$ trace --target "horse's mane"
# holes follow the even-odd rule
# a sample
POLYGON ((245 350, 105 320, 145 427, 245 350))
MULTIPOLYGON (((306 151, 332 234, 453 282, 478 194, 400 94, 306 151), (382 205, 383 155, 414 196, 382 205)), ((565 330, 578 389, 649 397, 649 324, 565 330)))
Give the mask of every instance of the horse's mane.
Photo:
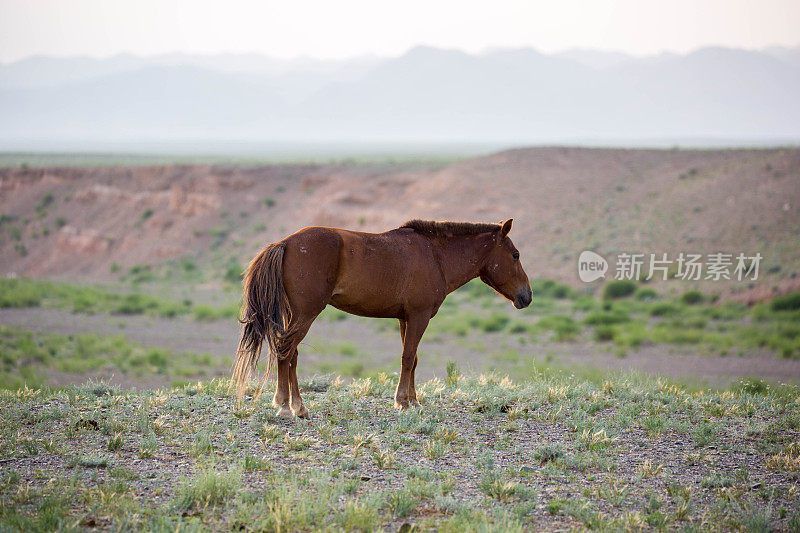
POLYGON ((410 228, 418 232, 427 236, 438 237, 443 237, 461 235, 473 235, 481 233, 499 231, 500 224, 479 223, 423 220, 413 219, 400 226, 400 228, 410 228))

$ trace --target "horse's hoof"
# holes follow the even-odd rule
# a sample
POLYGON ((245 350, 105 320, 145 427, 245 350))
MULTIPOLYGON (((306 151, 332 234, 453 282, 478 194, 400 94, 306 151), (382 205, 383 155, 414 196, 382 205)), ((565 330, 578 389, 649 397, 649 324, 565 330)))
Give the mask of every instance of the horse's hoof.
POLYGON ((288 408, 284 406, 281 406, 277 411, 275 416, 282 417, 290 417, 293 415, 292 411, 288 408))
POLYGON ((309 412, 305 406, 303 404, 300 409, 294 412, 294 416, 301 418, 307 419, 310 417, 309 412))
POLYGON ((271 405, 276 408, 280 408, 284 407, 288 408, 289 403, 289 399, 287 398, 283 401, 282 402, 277 400, 278 399, 273 398, 271 405))

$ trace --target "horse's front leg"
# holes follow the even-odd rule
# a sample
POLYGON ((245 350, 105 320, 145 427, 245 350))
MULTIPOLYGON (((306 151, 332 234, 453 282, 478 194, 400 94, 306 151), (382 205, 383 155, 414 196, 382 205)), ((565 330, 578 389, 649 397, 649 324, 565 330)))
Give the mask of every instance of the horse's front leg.
MULTIPOLYGON (((418 357, 415 355, 411 373, 410 381, 409 398, 408 398, 410 406, 419 407, 420 405, 417 398, 415 387, 415 371, 418 361, 418 357)), ((402 319, 399 319, 401 339, 401 342, 405 343, 406 320, 402 319)))
POLYGON ((405 327, 401 324, 401 333, 403 333, 403 351, 401 363, 401 373, 395 396, 395 407, 402 409, 406 409, 411 405, 418 405, 416 398, 416 392, 414 386, 414 372, 417 355, 417 348, 421 338, 429 322, 429 315, 424 314, 410 316, 405 322, 405 327))

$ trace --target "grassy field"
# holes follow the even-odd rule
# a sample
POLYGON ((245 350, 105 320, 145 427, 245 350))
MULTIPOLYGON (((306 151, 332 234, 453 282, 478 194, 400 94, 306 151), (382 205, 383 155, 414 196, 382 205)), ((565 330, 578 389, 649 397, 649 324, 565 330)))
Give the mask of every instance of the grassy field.
POLYGON ((218 352, 171 348, 148 342, 161 328, 180 337, 198 336, 210 329, 236 332, 237 275, 204 295, 202 275, 168 280, 134 271, 112 286, 85 286, 21 278, 0 280, 0 311, 28 313, 32 320, 51 312, 59 320, 105 319, 112 329, 61 334, 30 323, 0 325, 0 530, 37 531, 84 529, 161 531, 222 530, 260 531, 413 529, 496 531, 563 529, 800 530, 800 387, 790 379, 743 378, 712 388, 630 372, 611 372, 588 366, 566 369, 546 355, 560 347, 584 345, 623 361, 642 350, 658 349, 662 359, 689 353, 712 360, 792 361, 800 356, 800 295, 794 293, 750 308, 692 290, 681 294, 660 294, 644 283, 609 283, 602 294, 590 295, 551 281, 534 281, 535 305, 519 314, 479 282, 470 283, 449 297, 425 334, 421 366, 447 368, 437 378, 418 384, 423 409, 397 413, 392 406, 399 342, 394 321, 361 319, 329 307, 303 345, 301 378, 304 397, 313 417, 308 421, 275 418, 269 394, 237 404, 220 375, 228 374, 234 345, 221 344, 218 352), (87 376, 111 374, 126 386, 86 380, 87 376))
POLYGON ((485 145, 455 144, 441 151, 428 146, 377 146, 371 149, 344 146, 322 145, 309 156, 309 151, 298 146, 276 147, 262 147, 250 150, 219 150, 214 153, 178 150, 171 153, 161 153, 157 150, 141 151, 110 150, 106 152, 12 151, 0 151, 0 168, 16 167, 27 168, 120 166, 209 165, 261 166, 272 164, 312 164, 351 165, 399 164, 415 167, 435 168, 477 154, 490 151, 494 146, 485 145))
POLYGON ((90 528, 158 531, 225 530, 258 531, 412 529, 507 531, 543 528, 727 530, 800 529, 798 478, 800 474, 800 398, 797 387, 774 387, 755 381, 742 383, 736 391, 691 393, 661 380, 625 374, 594 384, 547 372, 520 384, 496 375, 462 376, 454 364, 445 379, 420 384, 423 409, 397 413, 392 406, 394 379, 385 375, 345 383, 337 378, 316 378, 302 383, 311 421, 275 419, 266 396, 237 405, 222 380, 175 388, 134 393, 97 383, 55 390, 26 388, 2 393, 3 426, 0 442, 0 518, 4 529, 25 531, 90 528))
MULTIPOLYGON (((474 372, 495 371, 521 380, 532 376, 538 365, 552 363, 549 353, 579 345, 623 359, 642 350, 657 348, 664 358, 688 353, 715 358, 792 360, 800 358, 800 292, 750 307, 730 302, 715 302, 713 297, 694 291, 672 296, 662 295, 643 284, 625 283, 609 284, 601 297, 590 296, 552 281, 534 281, 535 303, 529 311, 518 313, 477 280, 450 295, 431 323, 422 342, 426 363, 445 368, 441 355, 456 350, 465 354, 462 364, 474 372), (429 360, 426 346, 434 347, 429 360)), ((237 277, 207 300, 218 303, 199 303, 181 295, 191 294, 191 285, 130 281, 126 284, 103 288, 26 279, 0 279, 0 308, 58 310, 66 317, 84 315, 118 316, 121 329, 112 335, 88 331, 75 335, 54 335, 45 331, 26 331, 26 326, 2 327, 0 387, 36 386, 47 385, 48 369, 75 373, 104 365, 143 383, 152 374, 171 376, 173 385, 214 375, 213 370, 228 372, 233 346, 220 346, 214 354, 171 349, 156 345, 140 346, 123 327, 128 317, 150 317, 161 322, 151 327, 179 328, 184 336, 206 328, 211 322, 235 334, 238 305, 237 277), (168 364, 144 364, 150 352, 166 354, 153 360, 167 359, 168 364)), ((362 327, 368 338, 356 339, 344 332, 337 339, 311 331, 302 351, 315 357, 304 359, 303 372, 337 373, 347 377, 366 377, 396 370, 395 353, 385 354, 385 339, 397 341, 395 321, 362 319, 328 307, 317 321, 362 327)), ((605 374, 586 367, 576 373, 586 378, 602 379, 605 374)), ((792 383, 796 378, 787 374, 782 382, 792 383)))
POLYGON ((175 384, 182 384, 188 380, 208 377, 217 374, 216 370, 227 365, 229 360, 207 353, 177 352, 166 348, 145 347, 127 340, 124 335, 104 336, 92 334, 68 335, 41 334, 15 328, 0 326, 0 353, 2 360, 0 371, 0 382, 4 388, 35 386, 52 383, 54 373, 61 374, 60 382, 68 381, 81 382, 98 370, 108 370, 128 377, 131 381, 143 383, 152 382, 153 376, 161 376, 175 384))
POLYGON ((213 306, 206 304, 196 304, 190 299, 177 300, 150 295, 145 292, 136 290, 123 293, 101 288, 27 279, 0 279, 0 308, 21 308, 44 307, 66 310, 73 313, 109 313, 119 315, 138 315, 145 314, 166 318, 189 314, 200 320, 225 319, 235 319, 238 313, 238 303, 233 303, 222 306, 213 306))

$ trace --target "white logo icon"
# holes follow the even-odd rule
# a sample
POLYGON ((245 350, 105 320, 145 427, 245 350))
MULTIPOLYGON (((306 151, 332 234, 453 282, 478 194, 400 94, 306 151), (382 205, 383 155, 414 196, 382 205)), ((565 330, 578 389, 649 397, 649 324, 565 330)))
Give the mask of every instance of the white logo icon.
POLYGON ((578 271, 579 277, 583 282, 588 283, 592 282, 598 279, 604 278, 608 268, 608 263, 603 257, 596 253, 588 250, 581 252, 578 261, 578 271))

